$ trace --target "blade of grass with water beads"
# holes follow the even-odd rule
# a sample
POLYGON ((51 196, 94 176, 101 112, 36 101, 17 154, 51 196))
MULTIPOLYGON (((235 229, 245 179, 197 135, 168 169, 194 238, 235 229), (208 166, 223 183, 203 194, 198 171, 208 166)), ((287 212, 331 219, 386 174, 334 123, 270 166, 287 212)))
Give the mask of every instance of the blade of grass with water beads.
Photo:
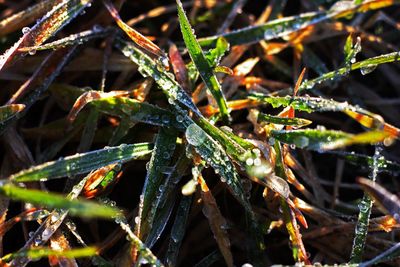
POLYGON ((176 101, 177 101, 188 108, 199 116, 202 116, 200 112, 196 106, 193 102, 191 98, 175 80, 172 74, 167 71, 163 69, 153 60, 133 45, 118 38, 116 44, 123 54, 139 66, 139 72, 145 77, 149 76, 153 78, 163 91, 167 97, 170 104, 176 105, 176 101))
POLYGON ((152 144, 146 143, 140 143, 138 144, 122 145, 115 147, 111 147, 66 157, 58 160, 45 163, 22 171, 9 177, 11 181, 20 182, 27 182, 45 180, 77 175, 79 174, 86 173, 104 166, 115 163, 123 163, 143 156, 151 153, 153 147, 152 144))
POLYGON ((396 4, 398 2, 375 0, 366 2, 360 5, 348 5, 341 9, 333 9, 323 12, 313 12, 305 13, 295 16, 281 18, 259 25, 251 26, 233 31, 225 34, 217 35, 200 39, 199 40, 200 45, 204 47, 214 45, 216 41, 219 37, 224 37, 232 46, 256 43, 263 40, 269 41, 270 40, 287 36, 292 33, 299 31, 309 26, 315 25, 325 21, 329 21, 333 18, 335 19, 344 18, 352 14, 363 12, 370 10, 379 9, 396 4))
POLYGON ((0 21, 0 36, 4 36, 11 32, 15 31, 24 27, 34 22, 41 17, 50 10, 56 5, 63 0, 44 0, 34 5, 29 7, 26 9, 8 17, 7 17, 0 21))
MULTIPOLYGON (((123 22, 118 13, 118 12, 110 0, 103 0, 103 2, 109 12, 118 25, 130 38, 133 42, 142 48, 151 53, 155 55, 163 60, 168 60, 168 59, 163 51, 156 45, 150 40, 134 29, 130 27, 130 26, 123 22)), ((167 64, 167 62, 162 62, 163 64, 167 64)))
POLYGON ((160 128, 159 134, 157 136, 148 169, 145 182, 140 199, 140 203, 139 218, 140 222, 136 226, 137 236, 142 239, 145 240, 148 234, 153 226, 156 209, 158 207, 152 208, 157 205, 158 198, 164 193, 159 191, 162 187, 163 180, 165 176, 164 172, 169 165, 175 149, 177 134, 176 130, 160 128))
MULTIPOLYGON (((91 5, 92 0, 65 0, 59 3, 56 1, 56 5, 30 29, 25 27, 23 30, 23 35, 17 43, 3 54, 0 60, 0 70, 4 68, 6 65, 10 64, 22 56, 23 53, 19 51, 20 48, 27 47, 34 47, 40 45, 60 30, 83 11, 87 7, 91 5)), ((36 51, 30 51, 32 55, 36 51)))
POLYGON ((160 108, 151 104, 146 103, 135 100, 125 97, 109 97, 92 101, 91 104, 95 106, 99 111, 113 116, 116 116, 133 121, 141 122, 153 125, 171 127, 182 130, 184 129, 180 121, 181 117, 180 115, 176 116, 170 111, 165 109, 160 108))
POLYGON ((191 58, 193 62, 198 70, 201 77, 203 81, 214 97, 217 103, 224 121, 229 118, 229 113, 224 95, 220 84, 210 65, 203 52, 201 47, 198 42, 195 36, 192 28, 187 17, 180 1, 181 0, 177 0, 178 15, 182 34, 185 44, 189 52, 191 58))
POLYGON ((74 258, 91 257, 96 256, 98 252, 96 247, 89 247, 79 248, 67 250, 55 250, 43 247, 39 247, 26 250, 8 254, 2 257, 0 261, 7 262, 16 258, 25 257, 29 258, 32 260, 38 260, 46 257, 53 256, 67 258, 74 258))
POLYGON ((372 144, 383 141, 388 137, 387 133, 380 131, 372 131, 359 134, 355 135, 343 132, 342 131, 326 130, 323 131, 315 129, 306 129, 302 130, 293 130, 289 131, 283 130, 278 131, 276 130, 271 131, 271 136, 278 140, 288 144, 294 145, 300 148, 305 148, 315 150, 327 150, 339 148, 356 144, 372 144))
POLYGON ((88 201, 84 200, 68 200, 62 195, 51 193, 30 189, 25 189, 15 186, 10 183, 0 186, 0 194, 8 197, 12 199, 46 207, 52 209, 65 209, 69 211, 69 213, 77 216, 88 217, 97 217, 101 218, 110 219, 114 218, 119 215, 120 215, 120 211, 114 208, 107 206, 102 205, 95 202, 88 201))
POLYGON ((192 196, 183 196, 179 204, 178 208, 173 225, 171 231, 170 237, 171 237, 168 245, 168 249, 165 258, 166 256, 165 262, 170 266, 175 266, 178 259, 178 255, 181 244, 186 231, 187 221, 189 215, 190 209, 192 202, 192 196))

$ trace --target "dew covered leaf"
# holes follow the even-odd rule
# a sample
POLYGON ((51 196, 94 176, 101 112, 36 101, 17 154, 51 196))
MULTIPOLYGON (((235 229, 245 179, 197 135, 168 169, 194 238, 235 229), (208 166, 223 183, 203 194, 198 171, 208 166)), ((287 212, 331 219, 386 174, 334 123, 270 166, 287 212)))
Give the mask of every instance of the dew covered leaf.
POLYGON ((139 72, 145 77, 151 76, 163 91, 167 97, 170 104, 176 105, 178 102, 200 116, 202 116, 200 112, 196 106, 193 102, 191 98, 175 80, 172 73, 168 72, 159 64, 153 60, 133 45, 121 39, 117 39, 116 46, 121 50, 123 54, 139 66, 139 72))
POLYGON ((184 41, 189 53, 192 60, 194 64, 198 70, 201 78, 214 97, 217 103, 220 110, 222 116, 224 120, 227 120, 229 116, 229 113, 224 94, 223 94, 221 86, 209 62, 205 56, 194 34, 194 32, 190 24, 182 5, 181 1, 177 0, 178 15, 182 34, 184 41))
MULTIPOLYGON (((341 9, 333 9, 323 12, 309 12, 294 16, 276 19, 260 25, 252 26, 235 30, 228 33, 213 36, 199 39, 200 45, 204 47, 214 45, 219 37, 224 37, 232 46, 255 43, 263 40, 267 41, 287 36, 292 33, 304 29, 309 26, 310 26, 334 19, 344 18, 352 14, 365 11, 383 8, 395 4, 391 1, 383 1, 379 4, 375 4, 367 2, 359 5, 348 5, 341 9)), ((378 1, 371 1, 374 2, 380 2, 378 1)))
POLYGON ((132 28, 124 22, 123 22, 118 13, 118 12, 110 0, 102 0, 105 5, 107 9, 120 28, 129 36, 131 40, 137 44, 137 45, 151 53, 157 56, 167 60, 166 56, 162 50, 155 44, 150 40, 134 29, 132 28))
POLYGON ((18 258, 23 257, 27 257, 33 260, 37 260, 46 257, 53 256, 67 258, 74 258, 91 257, 97 255, 98 251, 97 247, 90 247, 78 248, 67 250, 55 250, 43 247, 37 247, 29 249, 8 254, 2 257, 1 260, 6 262, 18 258))
POLYGON ((258 122, 264 122, 282 125, 287 125, 301 127, 306 126, 312 123, 310 120, 299 118, 287 118, 276 116, 269 115, 267 114, 259 113, 258 118, 258 122))
POLYGON ((99 111, 113 116, 126 117, 133 121, 141 122, 159 126, 164 126, 177 128, 182 130, 183 127, 179 121, 180 119, 179 115, 175 116, 173 113, 168 110, 160 108, 154 105, 142 102, 125 97, 108 97, 106 98, 98 99, 91 102, 99 111))
POLYGON ((113 163, 123 163, 143 156, 151 153, 153 147, 152 144, 146 143, 141 143, 137 144, 132 144, 128 145, 124 144, 116 147, 111 147, 75 155, 70 156, 35 166, 29 169, 23 170, 9 177, 11 180, 17 182, 23 182, 45 180, 71 176, 88 172, 113 163))
POLYGON ((139 217, 140 221, 137 227, 138 236, 142 239, 145 239, 153 226, 156 210, 159 204, 158 202, 163 192, 161 192, 163 180, 165 179, 165 173, 171 161, 175 148, 177 134, 176 130, 160 128, 159 134, 157 136, 152 154, 148 167, 148 169, 144 185, 141 196, 140 204, 141 208, 139 211, 139 217))
POLYGON ((16 60, 22 56, 22 52, 19 52, 19 49, 25 47, 34 47, 40 45, 55 34, 83 11, 87 7, 91 5, 92 0, 66 0, 62 1, 54 1, 55 4, 52 9, 37 22, 31 29, 25 28, 23 35, 17 43, 3 54, 0 61, 0 70, 4 68, 4 66, 9 64, 16 60))
POLYGON ((323 131, 315 129, 305 129, 303 130, 281 130, 279 131, 275 130, 271 131, 271 136, 278 140, 288 144, 294 145, 300 148, 306 148, 314 150, 327 150, 334 149, 356 144, 372 144, 381 142, 390 136, 382 131, 371 131, 355 135, 340 131, 328 130, 323 131))
POLYGON ((24 189, 11 184, 12 183, 7 183, 0 186, 0 194, 8 197, 14 200, 21 201, 34 204, 35 205, 40 205, 52 209, 63 209, 68 210, 70 214, 83 217, 96 217, 109 219, 114 218, 120 215, 120 211, 112 207, 99 204, 95 202, 85 200, 67 199, 62 195, 55 194, 32 189, 24 189))
MULTIPOLYGON (((359 166, 368 171, 373 164, 374 159, 370 156, 355 153, 351 152, 337 151, 329 151, 325 152, 325 153, 337 155, 340 158, 342 158, 347 162, 355 166, 359 166)), ((378 158, 377 161, 377 166, 379 167, 379 171, 388 173, 392 175, 396 175, 400 174, 400 164, 396 162, 391 161, 384 158, 378 158)))
POLYGON ((340 102, 330 99, 326 99, 319 97, 298 97, 294 96, 276 97, 266 96, 262 94, 251 94, 248 98, 265 103, 271 104, 274 108, 283 107, 291 107, 296 110, 300 111, 304 111, 309 113, 317 111, 318 112, 342 112, 352 118, 365 127, 373 130, 377 129, 381 129, 393 138, 399 138, 400 134, 400 130, 394 126, 384 122, 380 116, 360 107, 351 105, 347 102, 340 102))

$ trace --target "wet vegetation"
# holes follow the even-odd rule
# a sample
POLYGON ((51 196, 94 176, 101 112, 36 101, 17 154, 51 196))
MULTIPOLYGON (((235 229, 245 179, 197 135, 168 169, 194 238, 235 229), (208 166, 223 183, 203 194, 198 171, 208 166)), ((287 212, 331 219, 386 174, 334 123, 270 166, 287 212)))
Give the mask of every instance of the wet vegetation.
POLYGON ((398 143, 400 119, 399 101, 400 17, 399 0, 298 0, 292 1, 200 0, 188 1, 62 0, 22 1, 0 0, 0 78, 1 82, 0 131, 1 136, 0 195, 0 266, 269 266, 273 265, 344 266, 400 265, 400 247, 399 242, 400 210, 399 190, 400 158, 398 143))

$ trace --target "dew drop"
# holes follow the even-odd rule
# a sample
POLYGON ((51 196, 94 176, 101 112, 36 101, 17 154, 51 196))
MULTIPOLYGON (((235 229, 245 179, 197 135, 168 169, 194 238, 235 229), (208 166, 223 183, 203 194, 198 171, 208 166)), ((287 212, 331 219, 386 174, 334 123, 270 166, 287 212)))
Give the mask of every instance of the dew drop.
POLYGON ((187 127, 185 134, 187 140, 189 144, 194 145, 192 146, 197 146, 203 143, 206 137, 206 135, 204 132, 197 124, 193 123, 187 127))
POLYGON ((23 28, 22 29, 22 33, 25 34, 29 33, 31 29, 29 27, 25 27, 23 28))
POLYGON ((377 65, 375 64, 371 64, 369 65, 368 65, 364 67, 360 68, 360 71, 362 75, 366 75, 372 72, 376 69, 377 65))

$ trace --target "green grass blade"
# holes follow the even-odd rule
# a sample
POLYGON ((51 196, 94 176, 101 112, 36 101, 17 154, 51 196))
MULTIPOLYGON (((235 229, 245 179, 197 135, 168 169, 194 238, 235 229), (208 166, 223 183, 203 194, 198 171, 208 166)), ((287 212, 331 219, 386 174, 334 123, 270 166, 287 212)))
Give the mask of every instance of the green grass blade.
MULTIPOLYGON (((347 162, 355 166, 361 167, 362 169, 369 170, 371 165, 372 166, 374 161, 373 157, 352 152, 336 151, 326 151, 325 153, 337 155, 340 158, 342 158, 347 162)), ((378 158, 377 163, 379 167, 379 171, 387 173, 391 175, 396 175, 396 176, 400 174, 400 164, 396 162, 390 161, 384 158, 378 158)))
POLYGON ((306 80, 301 84, 299 88, 299 92, 313 89, 318 85, 326 81, 329 81, 343 77, 348 75, 350 71, 360 70, 363 75, 370 73, 378 66, 382 64, 388 63, 395 62, 400 60, 400 52, 393 52, 391 53, 385 54, 370 58, 354 63, 349 66, 343 67, 333 71, 324 74, 314 79, 310 80, 306 80))
POLYGON ((70 214, 82 217, 96 217, 109 219, 114 218, 120 215, 120 211, 116 209, 109 206, 105 206, 91 201, 83 200, 70 200, 65 198, 65 196, 31 189, 24 189, 8 183, 0 186, 0 194, 8 197, 11 199, 42 206, 46 207, 50 209, 63 209, 68 210, 70 214))
POLYGON ((373 113, 359 107, 351 105, 347 102, 338 102, 331 99, 326 99, 319 97, 288 96, 280 97, 273 97, 262 94, 249 94, 248 98, 270 104, 273 108, 283 107, 287 107, 289 106, 296 110, 300 111, 304 111, 309 113, 314 112, 341 112, 349 110, 367 115, 373 115, 373 113))
POLYGON ((378 142, 382 142, 389 135, 384 132, 380 131, 372 131, 359 134, 355 135, 347 133, 341 131, 327 130, 323 131, 315 129, 305 129, 303 130, 289 130, 271 131, 271 136, 278 140, 288 144, 294 145, 300 148, 305 148, 315 150, 326 150, 338 148, 356 144, 373 144, 378 142))
POLYGON ((165 178, 165 168, 169 166, 173 153, 174 153, 177 134, 175 130, 161 128, 157 136, 151 158, 149 164, 149 168, 146 177, 145 182, 141 196, 141 200, 139 213, 140 223, 138 229, 139 237, 144 240, 152 227, 153 227, 155 214, 157 206, 157 200, 163 192, 159 191, 165 178))
MULTIPOLYGON (((147 246, 142 242, 140 238, 135 235, 132 231, 129 225, 126 221, 125 218, 120 218, 115 221, 120 225, 121 229, 125 231, 127 235, 127 238, 131 243, 138 251, 140 260, 141 259, 143 259, 142 262, 145 262, 151 266, 160 267, 164 266, 157 258, 147 246)), ((141 262, 141 260, 138 261, 141 262)))
POLYGON ((169 243, 165 261, 168 266, 176 266, 176 264, 178 257, 179 250, 184 236, 186 231, 187 221, 190 209, 192 202, 192 196, 183 196, 178 207, 176 215, 175 220, 172 227, 170 237, 170 241, 169 243))
POLYGON ((175 80, 172 73, 168 72, 143 52, 136 47, 132 44, 121 39, 117 39, 116 46, 121 50, 123 54, 139 66, 139 72, 145 77, 149 76, 153 78, 166 95, 169 103, 176 106, 178 102, 185 106, 198 115, 203 116, 193 102, 191 98, 175 80))
POLYGON ((39 248, 34 248, 9 254, 2 257, 2 261, 9 261, 16 258, 25 257, 29 258, 32 260, 37 260, 46 257, 53 256, 67 258, 74 258, 91 257, 96 256, 98 252, 96 247, 88 247, 66 250, 60 251, 42 247, 37 247, 39 248))
POLYGON ((135 159, 148 154, 152 151, 152 144, 146 143, 140 143, 138 144, 134 144, 128 145, 124 144, 116 147, 112 147, 66 157, 58 160, 45 163, 20 172, 11 176, 10 179, 16 182, 24 182, 45 180, 77 175, 79 174, 86 173, 104 166, 115 163, 123 163, 133 159, 135 159))
MULTIPOLYGON (((362 199, 358 206, 359 207, 359 211, 357 223, 355 229, 355 236, 353 242, 350 258, 350 263, 361 263, 365 247, 367 238, 370 216, 372 211, 373 201, 371 197, 367 192, 371 192, 370 190, 366 190, 362 199)), ((378 160, 381 156, 381 152, 382 148, 377 144, 375 147, 375 152, 373 158, 374 160, 371 166, 371 171, 369 176, 370 182, 368 179, 366 184, 371 184, 375 185, 379 170, 378 160)), ((396 210, 396 215, 399 208, 398 201, 396 201, 394 206, 396 210)), ((380 199, 379 203, 385 203, 387 201, 381 201, 384 199, 380 199)), ((377 191, 372 192, 379 192, 379 190, 375 190, 377 191)), ((377 194, 372 194, 373 197, 377 194)), ((386 197, 385 194, 382 195, 386 197)))
POLYGON ((252 44, 264 40, 268 41, 274 39, 283 37, 312 25, 318 24, 324 22, 334 19, 342 18, 358 12, 364 12, 375 9, 381 8, 392 5, 397 4, 397 0, 396 3, 389 2, 382 5, 369 5, 369 3, 358 5, 348 5, 343 8, 337 9, 334 8, 324 12, 311 12, 289 17, 280 18, 257 26, 251 26, 234 31, 225 34, 217 35, 205 38, 199 40, 200 45, 204 47, 207 46, 213 46, 219 37, 224 37, 233 46, 247 44, 252 44))
POLYGON ((95 106, 98 110, 109 115, 121 117, 121 118, 126 117, 133 121, 141 122, 153 125, 168 127, 172 127, 183 130, 181 123, 179 122, 180 118, 169 111, 158 107, 151 104, 140 102, 129 98, 123 97, 109 97, 96 100, 90 103, 95 106))
POLYGON ((267 114, 259 113, 257 120, 260 124, 260 122, 264 122, 282 125, 288 125, 300 127, 306 126, 312 123, 312 122, 306 119, 298 118, 287 118, 269 115, 267 114))
POLYGON ((227 120, 229 117, 229 113, 225 98, 223 94, 221 86, 208 61, 203 52, 201 47, 198 42, 195 36, 192 28, 186 15, 180 0, 177 0, 178 15, 180 24, 181 30, 185 44, 189 52, 191 58, 193 62, 196 66, 203 81, 214 97, 217 103, 221 113, 223 119, 227 120))

